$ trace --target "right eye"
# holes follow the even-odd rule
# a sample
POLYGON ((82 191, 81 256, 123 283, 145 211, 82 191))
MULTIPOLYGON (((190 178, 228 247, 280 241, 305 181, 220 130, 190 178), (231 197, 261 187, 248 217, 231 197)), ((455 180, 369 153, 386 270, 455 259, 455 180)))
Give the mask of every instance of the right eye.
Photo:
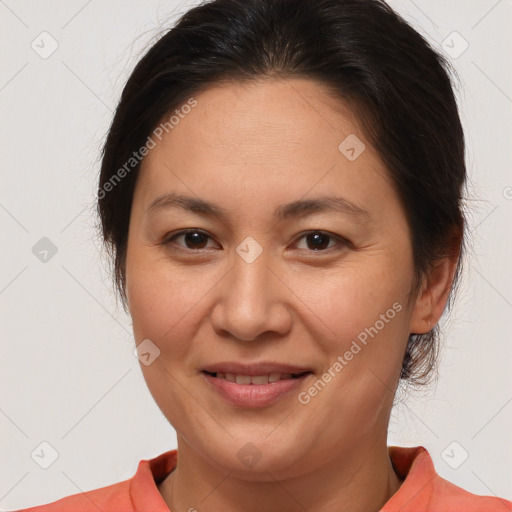
POLYGON ((183 230, 165 237, 159 245, 173 249, 174 249, 173 245, 177 245, 180 249, 194 251, 205 249, 207 244, 207 240, 212 238, 206 233, 197 229, 189 229, 187 230, 183 230), (183 237, 184 245, 174 243, 179 237, 183 237))

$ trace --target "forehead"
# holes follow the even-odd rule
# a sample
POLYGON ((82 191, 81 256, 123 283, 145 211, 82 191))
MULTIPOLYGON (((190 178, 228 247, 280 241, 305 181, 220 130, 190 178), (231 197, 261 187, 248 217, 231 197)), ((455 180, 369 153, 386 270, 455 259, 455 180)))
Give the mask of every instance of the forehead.
MULTIPOLYGON (((276 197, 283 201, 301 197, 314 189, 324 195, 333 188, 350 190, 376 188, 388 181, 387 173, 378 155, 366 138, 350 105, 335 97, 329 89, 318 82, 306 79, 267 79, 246 83, 231 82, 209 88, 194 96, 195 107, 182 110, 178 107, 172 128, 163 133, 162 138, 144 159, 141 171, 141 183, 147 203, 163 192, 179 189, 183 192, 203 197, 232 194, 231 201, 246 195, 245 204, 253 192, 261 202, 262 197, 276 197), (351 160, 342 151, 345 140, 356 141, 356 150, 364 149, 356 159, 351 160)), ((361 198, 353 197, 355 204, 361 198)))
POLYGON ((335 153, 341 140, 348 134, 356 133, 363 139, 363 134, 356 117, 349 104, 333 96, 331 89, 316 81, 305 79, 274 79, 270 78, 252 81, 248 83, 230 82, 217 85, 207 89, 195 96, 197 104, 189 114, 183 117, 173 129, 183 143, 186 138, 200 149, 203 145, 219 154, 232 152, 238 155, 260 155, 267 158, 286 156, 287 160, 299 159, 306 152, 311 156, 329 151, 335 153))

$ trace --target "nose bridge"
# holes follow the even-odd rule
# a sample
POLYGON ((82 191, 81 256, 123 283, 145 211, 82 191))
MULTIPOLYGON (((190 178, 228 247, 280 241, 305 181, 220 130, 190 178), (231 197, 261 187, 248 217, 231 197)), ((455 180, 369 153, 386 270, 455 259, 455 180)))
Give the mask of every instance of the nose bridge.
POLYGON ((276 278, 270 268, 272 264, 269 250, 265 250, 257 241, 250 237, 237 246, 232 268, 225 281, 218 303, 212 316, 212 320, 216 329, 227 331, 239 339, 250 340, 254 339, 264 332, 269 331, 284 332, 289 326, 289 315, 285 314, 286 310, 286 304, 276 283, 276 278))
POLYGON ((237 247, 237 254, 234 259, 230 297, 237 303, 254 310, 261 307, 265 307, 271 293, 271 286, 269 282, 269 278, 271 274, 268 268, 269 263, 268 259, 268 250, 264 255, 263 251, 258 255, 255 254, 255 250, 250 247, 248 251, 240 255, 241 250, 247 250, 247 245, 237 247))

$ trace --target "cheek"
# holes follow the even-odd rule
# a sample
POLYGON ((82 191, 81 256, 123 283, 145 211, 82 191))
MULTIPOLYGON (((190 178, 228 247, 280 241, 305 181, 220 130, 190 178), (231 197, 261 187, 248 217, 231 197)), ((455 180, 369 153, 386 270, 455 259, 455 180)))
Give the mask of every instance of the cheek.
POLYGON ((403 324, 407 322, 406 307, 405 302, 412 278, 409 274, 409 269, 404 266, 400 271, 393 260, 369 258, 374 260, 356 264, 331 273, 327 276, 320 276, 316 283, 298 276, 297 281, 302 290, 297 293, 303 299, 318 319, 319 325, 323 325, 328 338, 334 340, 335 348, 341 350, 358 336, 363 340, 365 335, 376 324, 380 336, 393 339, 395 334, 402 331, 403 324))
POLYGON ((153 398, 175 429, 180 432, 186 432, 191 430, 190 422, 196 422, 196 429, 204 420, 198 412, 198 407, 187 390, 193 389, 196 376, 194 372, 194 352, 197 348, 193 341, 197 338, 197 330, 206 313, 200 309, 207 291, 217 280, 208 281, 205 274, 184 272, 183 269, 175 269, 164 259, 153 260, 146 254, 144 258, 132 259, 132 264, 127 264, 127 289, 135 339, 137 344, 148 338, 161 350, 159 356, 149 365, 140 364, 144 379, 153 398))
POLYGON ((323 280, 323 287, 310 287, 308 302, 317 319, 316 323, 321 326, 315 337, 317 345, 325 355, 325 372, 321 379, 326 385, 319 383, 318 388, 323 390, 315 397, 315 390, 311 390, 317 411, 330 411, 334 409, 349 414, 355 424, 370 426, 381 420, 385 409, 390 406, 401 367, 408 336, 409 311, 405 302, 412 277, 405 260, 401 266, 393 259, 380 256, 359 265, 354 265, 323 280), (319 332, 329 333, 323 336, 319 332))
POLYGON ((320 422, 330 422, 333 410, 338 411, 341 417, 351 417, 350 426, 346 433, 348 437, 354 425, 359 425, 362 432, 373 428, 385 415, 382 411, 390 407, 401 366, 408 333, 408 310, 405 302, 410 278, 405 267, 402 273, 392 272, 393 264, 381 260, 381 265, 366 265, 331 275, 330 279, 322 279, 304 295, 315 319, 315 342, 324 355, 325 372, 313 387, 306 391, 307 395, 301 397, 305 401, 311 400, 311 407, 317 411, 320 422))
POLYGON ((192 346, 191 341, 204 314, 202 308, 206 301, 207 293, 219 279, 207 272, 185 270, 172 265, 167 259, 160 257, 154 258, 147 254, 137 259, 137 253, 127 260, 127 292, 135 337, 137 344, 149 337, 160 349, 163 356, 172 351, 172 360, 180 360, 189 352, 192 346))

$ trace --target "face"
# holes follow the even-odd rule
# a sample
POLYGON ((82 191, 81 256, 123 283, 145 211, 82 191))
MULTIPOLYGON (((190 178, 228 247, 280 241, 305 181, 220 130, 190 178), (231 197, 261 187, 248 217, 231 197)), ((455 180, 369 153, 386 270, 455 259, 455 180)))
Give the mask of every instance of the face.
POLYGON ((365 137, 349 107, 333 97, 319 83, 305 79, 269 80, 246 84, 233 83, 214 87, 193 97, 197 103, 170 128, 144 159, 134 194, 130 221, 126 266, 126 290, 137 345, 150 339, 150 353, 161 352, 150 364, 140 364, 150 392, 181 440, 200 458, 253 479, 269 470, 282 478, 319 467, 386 440, 389 415, 415 310, 407 301, 413 281, 413 263, 409 229, 397 195, 378 155, 365 137), (261 458, 251 471, 245 465, 246 455, 261 458), (263 384, 269 374, 279 374, 280 382, 263 384), (260 375, 249 384, 248 375, 260 375))

